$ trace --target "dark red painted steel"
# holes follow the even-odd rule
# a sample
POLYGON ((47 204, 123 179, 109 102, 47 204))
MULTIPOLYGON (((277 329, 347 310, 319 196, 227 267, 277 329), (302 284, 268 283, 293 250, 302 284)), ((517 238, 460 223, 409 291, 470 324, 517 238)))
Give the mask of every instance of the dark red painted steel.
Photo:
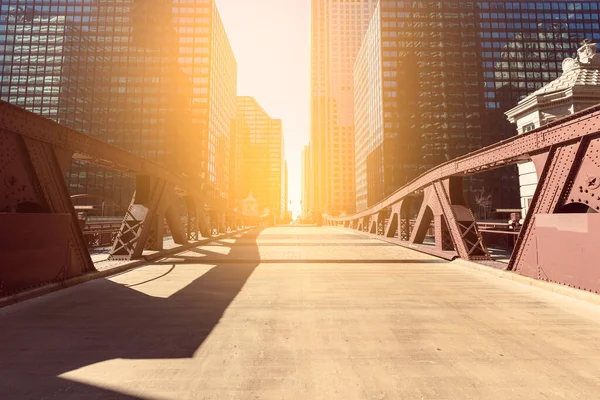
MULTIPOLYGON (((85 161, 135 175, 138 181, 137 190, 113 246, 113 257, 124 259, 140 258, 145 248, 162 249, 165 219, 175 243, 185 243, 189 239, 198 238, 198 228, 204 237, 211 234, 205 214, 207 208, 212 211, 213 231, 225 233, 225 219, 223 205, 206 204, 199 179, 178 174, 150 161, 2 101, 0 101, 0 245, 1 254, 0 275, 0 296, 54 282, 58 282, 94 271, 94 266, 65 182, 65 175, 73 159, 85 161), (192 199, 181 203, 195 205, 189 208, 188 231, 184 230, 176 199, 183 195, 192 199)), ((231 215, 227 224, 235 226, 243 224, 241 215, 231 215)))
POLYGON ((401 188, 384 200, 364 211, 342 217, 324 216, 328 220, 338 222, 346 221, 372 215, 384 208, 390 207, 403 199, 412 195, 430 185, 435 181, 449 178, 453 176, 464 176, 474 174, 512 164, 529 160, 535 155, 546 152, 553 146, 562 144, 600 132, 600 106, 595 106, 574 115, 560 119, 541 128, 514 137, 456 159, 447 162, 427 172, 401 188))
POLYGON ((600 146, 600 105, 570 116, 556 121, 541 128, 512 138, 451 161, 425 173, 378 204, 356 214, 340 217, 323 216, 328 224, 345 224, 362 226, 362 221, 389 211, 390 215, 385 233, 387 238, 405 246, 420 246, 420 250, 434 254, 454 249, 462 259, 489 260, 487 248, 471 212, 457 193, 462 177, 507 165, 532 160, 537 170, 540 182, 516 244, 508 269, 533 278, 551 281, 600 293, 600 259, 593 252, 600 241, 600 146), (405 234, 404 220, 401 211, 405 202, 423 193, 423 201, 413 228, 409 235, 405 234), (421 246, 432 221, 434 225, 435 246, 421 246))

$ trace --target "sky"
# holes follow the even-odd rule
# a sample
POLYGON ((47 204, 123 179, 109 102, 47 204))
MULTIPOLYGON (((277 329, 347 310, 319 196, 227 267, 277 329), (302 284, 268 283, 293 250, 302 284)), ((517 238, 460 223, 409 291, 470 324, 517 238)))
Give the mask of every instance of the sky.
POLYGON ((238 64, 238 95, 253 96, 263 107, 270 117, 282 120, 285 144, 285 156, 288 164, 289 178, 289 198, 292 202, 291 208, 295 217, 300 210, 301 190, 301 148, 308 144, 310 124, 310 0, 215 0, 238 64))

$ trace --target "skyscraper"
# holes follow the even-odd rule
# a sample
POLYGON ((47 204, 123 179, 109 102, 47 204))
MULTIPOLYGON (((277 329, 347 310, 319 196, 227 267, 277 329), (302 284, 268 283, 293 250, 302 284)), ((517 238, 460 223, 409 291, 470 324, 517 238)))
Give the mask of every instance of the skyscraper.
POLYGON ((285 190, 285 170, 283 133, 281 120, 271 118, 258 102, 252 97, 240 95, 237 99, 237 108, 236 129, 235 133, 237 150, 236 167, 237 174, 235 184, 236 200, 238 204, 252 194, 258 203, 260 216, 268 209, 277 219, 285 217, 287 194, 285 190))
MULTIPOLYGON (((428 169, 464 154, 514 135, 515 129, 507 123, 503 114, 528 93, 557 77, 561 70, 561 62, 585 38, 596 38, 600 33, 598 26, 598 2, 560 1, 513 2, 497 0, 486 2, 416 2, 408 1, 382 2, 375 12, 355 65, 355 95, 357 208, 361 210, 381 200, 428 169)), ((520 208, 516 167, 512 167, 468 178, 469 197, 474 207, 479 196, 491 195, 492 208, 520 208)))
MULTIPOLYGON (((5 0, 0 6, 0 94, 1 98, 164 165, 176 171, 201 178, 208 201, 213 204, 227 204, 229 185, 229 153, 231 120, 235 117, 237 66, 215 4, 214 0, 197 0, 184 3, 171 0, 126 0, 119 2, 104 0, 83 0, 75 4, 67 0, 5 0)), ((73 194, 87 194, 110 199, 121 205, 128 205, 133 187, 133 178, 85 163, 74 162, 66 179, 73 194)))
POLYGON ((311 215, 313 207, 312 203, 314 199, 312 194, 313 188, 312 179, 313 179, 311 146, 309 145, 303 147, 302 152, 302 189, 302 200, 301 215, 303 219, 311 219, 311 215))
POLYGON ((288 169, 287 162, 288 161, 284 160, 284 164, 282 180, 282 208, 283 219, 287 222, 291 215, 289 208, 288 184, 288 173, 289 175, 288 169))
POLYGON ((311 141, 313 160, 313 181, 314 207, 317 212, 332 214, 355 211, 354 139, 353 92, 353 64, 377 1, 373 0, 312 0, 311 19, 311 141))

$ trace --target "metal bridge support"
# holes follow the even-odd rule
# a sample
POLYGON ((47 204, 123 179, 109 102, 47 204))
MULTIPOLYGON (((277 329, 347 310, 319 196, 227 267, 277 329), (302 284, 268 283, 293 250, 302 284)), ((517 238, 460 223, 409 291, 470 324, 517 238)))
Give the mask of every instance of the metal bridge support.
POLYGON ((399 241, 408 241, 410 237, 410 218, 409 212, 410 210, 411 198, 407 197, 392 206, 391 213, 385 228, 385 236, 389 238, 395 238, 397 233, 399 241))
MULTIPOLYGON (((2 255, 0 273, 0 296, 49 283, 63 281, 95 270, 85 244, 64 178, 72 157, 70 152, 56 148, 51 144, 15 134, 9 131, 0 130, 0 184, 2 195, 0 199, 0 251, 2 255)), ((0 117, 9 118, 8 114, 0 117)))
MULTIPOLYGON (((424 190, 424 197, 412 231, 409 240, 410 244, 422 244, 430 227, 434 217, 434 209, 437 215, 441 214, 437 200, 434 195, 433 188, 430 187, 424 190)), ((438 243, 437 237, 435 242, 438 243)))
POLYGON ((210 223, 207 211, 206 211, 204 203, 196 200, 196 215, 199 231, 201 236, 205 238, 209 238, 213 236, 212 235, 210 227, 210 223))
POLYGON ((527 215, 508 268, 530 277, 559 283, 600 293, 600 259, 597 254, 598 240, 600 236, 600 159, 600 138, 583 138, 576 142, 553 148, 548 153, 540 155, 539 159, 546 161, 534 197, 527 215))
POLYGON ((164 226, 165 216, 174 240, 178 244, 186 243, 186 235, 181 224, 181 220, 175 206, 175 195, 174 188, 162 180, 145 176, 137 176, 136 190, 110 254, 110 259, 117 260, 128 260, 141 258, 144 249, 159 250, 163 249, 164 226))
POLYGON ((217 225, 218 233, 220 234, 225 233, 227 232, 226 225, 226 218, 224 213, 222 212, 218 212, 217 215, 217 225))
POLYGON ((421 247, 424 252, 439 255, 441 250, 453 248, 456 254, 445 253, 441 256, 455 255, 472 260, 488 260, 489 255, 471 211, 464 201, 462 190, 462 177, 530 160, 534 163, 538 174, 537 189, 515 247, 508 269, 530 277, 563 284, 600 293, 600 257, 596 254, 600 235, 600 106, 595 106, 480 150, 447 162, 425 173, 381 202, 360 213, 335 220, 349 221, 361 231, 367 222, 363 220, 362 215, 373 215, 391 207, 392 211, 385 233, 387 237, 394 237, 396 232, 402 241, 406 232, 410 233, 409 243, 418 245, 424 241, 433 220, 437 248, 421 247), (412 231, 402 228, 404 201, 423 190, 424 200, 412 231))
POLYGON ((378 214, 374 214, 369 217, 368 229, 368 233, 373 234, 377 234, 378 214))
POLYGON ((461 258, 468 260, 490 260, 489 254, 471 211, 465 204, 462 186, 462 177, 454 177, 441 181, 437 181, 425 189, 423 202, 410 239, 410 244, 422 244, 433 220, 434 224, 436 248, 441 251, 455 250, 461 258))
POLYGON ((225 233, 226 231, 225 215, 219 210, 214 209, 207 212, 208 216, 209 223, 210 229, 210 236, 216 236, 221 233, 225 233))
POLYGON ((185 199, 187 210, 187 241, 194 241, 199 240, 199 226, 198 222, 196 202, 194 198, 190 196, 186 196, 185 199))
POLYGON ((383 224, 385 220, 385 214, 386 214, 385 210, 383 211, 378 212, 380 213, 375 214, 370 217, 369 228, 369 233, 377 235, 383 235, 384 231, 383 224))
POLYGON ((400 212, 402 205, 403 201, 402 200, 394 205, 393 204, 391 211, 389 219, 387 224, 385 228, 385 236, 389 238, 394 238, 398 232, 398 229, 400 217, 400 212))
POLYGON ((478 229, 473 213, 466 205, 463 188, 463 178, 459 176, 440 181, 434 182, 433 186, 438 202, 440 208, 445 218, 436 221, 436 235, 440 236, 442 249, 447 250, 451 248, 451 244, 447 239, 446 229, 449 233, 454 247, 461 258, 468 260, 491 260, 490 256, 481 234, 478 229))

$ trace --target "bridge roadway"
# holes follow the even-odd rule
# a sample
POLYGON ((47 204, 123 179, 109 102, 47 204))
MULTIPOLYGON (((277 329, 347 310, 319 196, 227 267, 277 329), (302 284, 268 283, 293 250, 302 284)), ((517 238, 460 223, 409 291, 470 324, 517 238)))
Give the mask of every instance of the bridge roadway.
POLYGON ((600 395, 600 306, 504 279, 360 235, 328 227, 266 228, 188 251, 156 263, 103 280, 97 280, 0 310, 0 399, 454 399, 593 399, 600 395))

